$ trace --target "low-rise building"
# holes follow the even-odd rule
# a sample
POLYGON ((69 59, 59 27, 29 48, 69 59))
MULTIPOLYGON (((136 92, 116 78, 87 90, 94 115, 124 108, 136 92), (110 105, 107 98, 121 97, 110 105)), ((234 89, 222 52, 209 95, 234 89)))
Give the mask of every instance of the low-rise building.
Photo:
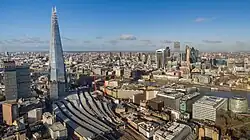
POLYGON ((138 123, 138 128, 139 132, 143 134, 144 136, 148 138, 152 138, 155 132, 159 127, 159 124, 151 121, 146 121, 148 122, 144 122, 138 123))
POLYGON ((67 137, 67 129, 63 124, 59 122, 56 122, 54 123, 48 128, 52 139, 58 139, 60 140, 67 139, 68 135, 67 137))
POLYGON ((156 131, 153 137, 153 140, 191 140, 195 139, 195 135, 192 134, 191 129, 188 125, 182 124, 175 122, 170 122, 168 123, 156 131))

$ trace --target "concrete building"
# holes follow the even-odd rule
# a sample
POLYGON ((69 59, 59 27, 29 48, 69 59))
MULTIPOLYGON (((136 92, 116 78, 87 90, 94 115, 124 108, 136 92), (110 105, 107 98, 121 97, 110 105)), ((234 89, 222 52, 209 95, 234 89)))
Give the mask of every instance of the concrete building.
POLYGON ((193 105, 192 113, 193 111, 192 118, 194 119, 203 120, 207 120, 215 122, 216 121, 216 117, 217 111, 221 110, 219 109, 227 110, 228 106, 228 102, 226 98, 222 98, 213 96, 203 96, 203 97, 196 101, 193 105))
POLYGON ((60 122, 56 122, 54 123, 48 128, 52 139, 63 140, 68 138, 67 132, 67 128, 61 123, 60 122))
POLYGON ((180 103, 180 111, 183 112, 192 113, 193 102, 194 104, 200 97, 200 93, 196 92, 192 93, 194 94, 188 94, 182 97, 180 103))
POLYGON ((139 105, 140 105, 140 102, 144 100, 145 100, 145 93, 137 93, 139 94, 134 94, 133 97, 133 103, 139 105))
POLYGON ((180 101, 182 96, 184 96, 184 93, 179 92, 175 91, 172 91, 168 89, 163 89, 162 91, 158 91, 160 92, 158 93, 156 98, 157 98, 163 101, 164 103, 164 107, 170 108, 175 110, 179 110, 180 108, 180 101))
POLYGON ((147 101, 152 99, 155 98, 158 92, 158 90, 147 90, 146 93, 146 99, 147 101))
POLYGON ((49 112, 45 112, 44 114, 43 112, 42 119, 43 123, 48 125, 52 125, 55 121, 55 117, 49 112))
POLYGON ((118 89, 117 92, 117 98, 124 99, 131 99, 132 100, 133 99, 133 95, 138 94, 142 94, 143 92, 143 90, 132 90, 118 89))
POLYGON ((199 134, 198 139, 201 140, 206 139, 219 140, 220 138, 220 133, 218 129, 214 127, 203 126, 199 128, 199 134))
POLYGON ((191 132, 191 128, 188 126, 184 124, 182 124, 175 122, 170 122, 168 123, 156 131, 153 137, 153 140, 193 140, 195 139, 195 135, 192 135, 191 132))
POLYGON ((132 74, 132 70, 128 68, 126 68, 124 69, 124 73, 123 77, 128 79, 129 78, 130 78, 132 74))
POLYGON ((7 123, 5 124, 12 125, 14 121, 18 118, 19 114, 18 110, 18 106, 16 102, 6 102, 8 103, 3 103, 2 105, 3 117, 3 121, 7 123))
POLYGON ((38 122, 36 121, 42 120, 42 108, 36 108, 34 109, 29 111, 28 114, 28 122, 31 123, 38 122))
POLYGON ((147 122, 142 122, 138 123, 138 128, 139 132, 143 134, 143 135, 149 139, 152 138, 155 132, 159 127, 159 124, 149 121, 147 122))

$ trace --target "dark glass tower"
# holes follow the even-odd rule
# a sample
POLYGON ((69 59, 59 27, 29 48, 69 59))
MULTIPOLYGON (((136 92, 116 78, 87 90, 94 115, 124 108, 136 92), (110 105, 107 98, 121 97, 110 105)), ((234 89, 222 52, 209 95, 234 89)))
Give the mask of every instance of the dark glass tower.
POLYGON ((66 95, 66 83, 67 83, 66 79, 66 75, 64 62, 62 46, 60 35, 59 27, 58 22, 56 11, 56 8, 54 7, 52 8, 51 27, 51 31, 50 50, 50 93, 50 98, 53 99, 58 99, 58 97, 66 95))

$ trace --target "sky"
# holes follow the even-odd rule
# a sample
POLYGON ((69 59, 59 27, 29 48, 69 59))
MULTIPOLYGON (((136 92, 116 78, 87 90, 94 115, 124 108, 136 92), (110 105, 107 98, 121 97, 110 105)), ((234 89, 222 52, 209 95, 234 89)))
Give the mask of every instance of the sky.
POLYGON ((187 44, 203 51, 250 51, 250 0, 207 0, 209 1, 199 0, 0 0, 0 51, 45 51, 49 49, 51 12, 52 6, 56 6, 64 51, 151 51, 168 46, 172 47, 174 41, 180 41, 182 50, 187 44))

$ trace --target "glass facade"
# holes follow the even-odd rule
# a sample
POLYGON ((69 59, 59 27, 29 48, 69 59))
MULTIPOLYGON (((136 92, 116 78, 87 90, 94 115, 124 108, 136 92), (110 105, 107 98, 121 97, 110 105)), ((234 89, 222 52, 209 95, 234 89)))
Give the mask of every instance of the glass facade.
POLYGON ((51 27, 51 31, 50 50, 50 74, 51 86, 51 90, 50 92, 51 98, 57 98, 61 96, 61 95, 65 95, 66 91, 66 76, 64 60, 63 56, 63 52, 60 34, 57 16, 56 12, 56 8, 52 8, 51 27))

